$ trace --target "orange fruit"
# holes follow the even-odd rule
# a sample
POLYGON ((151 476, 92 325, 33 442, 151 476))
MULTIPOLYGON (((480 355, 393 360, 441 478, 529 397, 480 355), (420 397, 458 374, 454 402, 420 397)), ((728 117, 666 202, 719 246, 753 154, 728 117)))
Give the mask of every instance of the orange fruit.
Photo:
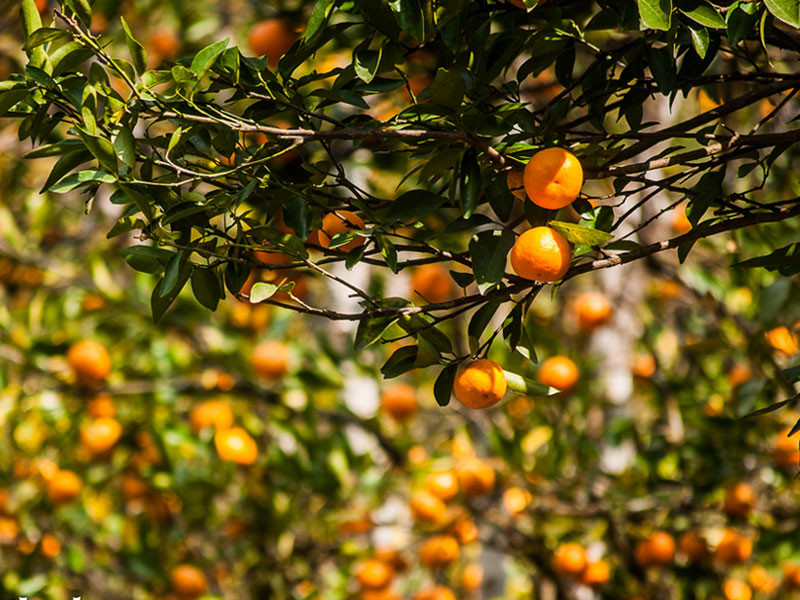
POLYGON ((558 546, 554 553, 553 566, 556 571, 563 575, 576 577, 581 575, 586 566, 587 562, 584 548, 579 543, 565 543, 558 546))
POLYGON ((149 49, 151 54, 155 57, 157 62, 175 59, 180 51, 181 42, 176 32, 170 29, 160 28, 151 35, 149 42, 149 49))
POLYGON ((635 357, 632 369, 634 376, 643 379, 649 379, 654 375, 656 368, 656 364, 654 356, 648 353, 649 354, 640 354, 635 357))
POLYGON ((268 65, 274 68, 282 56, 289 50, 296 40, 296 36, 287 23, 280 19, 268 19, 259 22, 253 26, 248 35, 248 47, 255 56, 268 56, 268 65))
POLYGON ((449 535, 432 536, 424 542, 420 549, 420 560, 422 564, 430 568, 439 568, 444 567, 456 561, 460 555, 460 549, 457 539, 449 535))
POLYGON ((410 502, 411 511, 418 520, 435 523, 442 521, 445 515, 446 507, 442 500, 427 490, 422 489, 416 491, 411 495, 410 502))
POLYGON ((483 570, 480 564, 476 563, 471 564, 466 566, 462 572, 459 581, 462 588, 469 593, 476 593, 480 588, 483 581, 483 570))
POLYGON ((380 401, 382 410, 395 420, 400 421, 405 421, 412 417, 416 412, 418 407, 416 389, 412 386, 406 383, 395 383, 386 388, 381 395, 380 401))
POLYGON ((395 572, 400 572, 406 570, 408 566, 407 562, 397 549, 388 547, 384 547, 382 548, 376 548, 375 553, 375 558, 384 562, 393 568, 395 572))
POLYGON ((745 483, 740 482, 726 490, 723 505, 723 509, 729 516, 746 518, 756 505, 757 500, 755 492, 751 486, 745 483))
POLYGON ((785 326, 781 326, 772 329, 765 334, 768 344, 781 353, 787 356, 795 355, 800 350, 798 343, 797 336, 785 326))
POLYGON ((673 560, 676 548, 674 539, 668 532, 658 531, 651 535, 648 539, 642 541, 638 543, 635 552, 635 559, 642 567, 657 566, 664 566, 670 564, 673 560))
POLYGON ((678 547, 683 555, 685 555, 689 562, 694 563, 698 563, 704 561, 708 556, 708 547, 704 538, 698 534, 693 532, 685 532, 679 539, 678 547))
POLYGON ((416 444, 410 448, 408 452, 408 461, 413 465, 419 466, 425 463, 428 459, 427 453, 424 448, 424 447, 418 444, 416 444))
POLYGON ((477 527, 474 521, 466 516, 458 520, 454 525, 454 532, 459 541, 463 544, 471 543, 477 540, 479 532, 477 527))
POLYGON ((219 400, 207 400, 193 407, 190 413, 189 419, 191 428, 196 433, 205 428, 209 427, 213 427, 217 430, 223 430, 232 427, 234 419, 232 411, 228 404, 219 400))
POLYGON ((610 302, 604 294, 597 292, 587 292, 579 295, 574 302, 574 307, 579 327, 582 331, 589 332, 593 331, 605 324, 609 322, 612 316, 612 307, 610 302))
MULTIPOLYGON (((365 226, 362 218, 350 211, 344 210, 339 210, 325 215, 322 222, 322 226, 319 232, 319 245, 323 248, 329 248, 332 238, 341 233, 352 230, 363 230, 365 226)), ((361 236, 356 236, 351 240, 344 244, 337 247, 337 249, 344 252, 348 252, 362 245, 366 242, 366 238, 361 236)))
POLYGON ((527 230, 517 238, 509 254, 511 264, 516 274, 525 279, 543 282, 553 282, 561 279, 566 273, 569 268, 571 259, 571 252, 568 241, 557 231, 549 227, 539 226, 527 230))
POLYGON ((735 387, 744 383, 750 380, 752 376, 749 366, 743 363, 735 363, 728 372, 728 377, 731 387, 735 387))
POLYGON ((791 428, 787 428, 780 432, 775 440, 773 448, 773 462, 780 468, 792 468, 800 465, 800 437, 790 436, 791 428))
POLYGON ((32 541, 25 537, 20 537, 17 542, 17 548, 19 552, 26 555, 31 555, 34 551, 36 546, 32 541))
POLYGON ((122 428, 119 422, 112 417, 100 417, 82 425, 80 429, 80 435, 82 444, 92 455, 97 456, 104 454, 112 448, 120 438, 122 432, 122 428))
POLYGON ((256 460, 258 452, 257 446, 255 440, 243 429, 239 427, 222 430, 217 430, 214 437, 215 446, 220 459, 246 465, 252 464, 256 460))
POLYGON ((401 600, 399 595, 388 587, 384 588, 378 589, 366 589, 362 590, 360 597, 361 600, 401 600))
POLYGON ((0 516, 0 544, 13 544, 19 534, 20 528, 16 519, 9 517, 4 517, 0 516))
POLYGON ((686 214, 686 207, 682 205, 673 209, 672 218, 672 227, 675 232, 680 235, 688 232, 692 229, 692 225, 686 214))
POLYGON ((411 289, 413 298, 419 297, 428 303, 441 303, 453 299, 454 293, 454 283, 447 269, 439 263, 431 263, 415 268, 412 273, 411 278, 411 289))
POLYGON ((58 470, 48 482, 47 492, 50 499, 53 504, 65 504, 77 498, 81 491, 82 487, 81 479, 74 472, 67 470, 58 470))
POLYGON ((42 537, 41 544, 41 550, 43 555, 49 558, 55 558, 61 553, 61 544, 57 538, 50 534, 46 534, 42 537))
POLYGON ((591 587, 600 587, 606 584, 610 578, 610 566, 605 560, 599 559, 600 560, 590 561, 586 564, 586 568, 581 575, 581 582, 591 587))
POLYGON ((572 390, 578 382, 579 376, 578 368, 572 360, 563 356, 554 356, 543 361, 538 370, 537 375, 537 380, 543 384, 557 389, 563 392, 572 390))
POLYGON ((723 590, 726 600, 751 600, 752 596, 752 591, 748 584, 743 581, 729 578, 724 581, 723 586, 723 590))
POLYGON ((715 557, 723 563, 730 565, 739 564, 747 561, 752 553, 752 541, 744 537, 736 531, 730 529, 726 529, 715 551, 715 557))
POLYGON ((414 595, 413 600, 456 600, 456 597, 450 589, 443 586, 438 585, 421 589, 414 595))
POLYGON ((487 359, 480 359, 471 362, 459 371, 454 382, 453 391, 457 399, 466 406, 473 409, 488 408, 498 403, 503 397, 507 389, 507 383, 502 368, 496 363, 487 359))
POLYGON ((192 598, 198 597, 206 593, 207 589, 207 581, 205 576, 202 571, 193 565, 185 564, 181 564, 174 568, 170 573, 170 579, 173 591, 181 597, 192 598))
POLYGON ((583 171, 580 163, 576 157, 568 151, 560 148, 548 148, 535 153, 526 166, 524 172, 524 186, 529 199, 540 207, 553 210, 562 208, 572 203, 578 196, 583 183, 583 171))
POLYGON ((88 294, 83 297, 81 304, 82 310, 85 312, 91 312, 99 310, 105 306, 106 302, 105 298, 99 294, 88 294))
POLYGON ((35 0, 35 5, 40 15, 44 15, 48 8, 48 0, 35 0))
POLYGON ((757 591, 760 591, 768 594, 773 592, 778 587, 778 581, 768 573, 764 567, 760 565, 753 565, 748 572, 748 581, 751 587, 757 591))
POLYGON ((104 381, 111 371, 111 359, 105 347, 98 342, 90 339, 86 339, 73 344, 67 352, 67 360, 77 379, 81 384, 92 387, 98 385, 104 381))
POLYGON ((445 501, 452 499, 458 492, 458 481, 455 471, 450 468, 445 470, 432 471, 426 476, 425 483, 425 488, 430 492, 442 500, 445 501))
POLYGON ((508 171, 507 178, 506 177, 507 186, 514 196, 523 201, 525 200, 527 196, 524 185, 524 178, 523 171, 515 169, 508 171))
POLYGON ((8 508, 9 493, 7 489, 3 488, 0 488, 0 514, 3 514, 7 512, 8 508))
POLYGON ((394 576, 394 572, 391 566, 382 561, 375 559, 364 560, 357 570, 356 577, 362 587, 375 589, 387 587, 391 582, 394 576))
POLYGON ((280 379, 289 371, 291 358, 289 348, 281 342, 272 340, 268 340, 260 343, 253 350, 251 358, 251 364, 254 372, 265 379, 274 380, 280 379))
POLYGON ((510 487, 504 491, 502 500, 505 510, 511 515, 516 517, 521 515, 530 503, 532 499, 531 493, 527 490, 517 487, 510 487))
POLYGON ((149 489, 146 482, 139 476, 131 472, 127 472, 122 475, 120 484, 123 497, 127 500, 139 499, 145 497, 148 493, 149 489))
POLYGON ((116 408, 110 395, 102 393, 93 397, 87 404, 87 411, 89 415, 95 418, 106 417, 114 417, 116 413, 116 408))
POLYGON ((484 461, 476 457, 466 457, 456 466, 456 471, 460 487, 468 497, 475 497, 483 495, 489 492, 494 487, 495 481, 495 471, 484 461))
POLYGON ((796 589, 800 588, 800 564, 784 563, 782 566, 785 586, 792 589, 796 589))

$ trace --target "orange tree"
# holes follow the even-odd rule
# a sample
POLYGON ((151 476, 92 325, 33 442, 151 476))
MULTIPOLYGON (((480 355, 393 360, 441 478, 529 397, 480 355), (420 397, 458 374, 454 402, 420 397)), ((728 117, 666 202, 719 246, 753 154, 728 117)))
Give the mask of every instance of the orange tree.
POLYGON ((715 5, 704 2, 421 2, 406 0, 220 7, 215 14, 178 2, 169 18, 147 22, 148 6, 71 0, 57 6, 23 0, 19 9, 24 57, 0 88, 0 114, 10 118, 20 140, 32 140, 31 164, 48 163, 34 196, 23 166, 5 167, 14 198, 4 216, 7 347, 3 518, 4 589, 21 595, 85 590, 112 595, 132 587, 158 594, 298 597, 447 598, 450 591, 515 596, 700 597, 789 594, 800 582, 792 517, 799 505, 790 470, 798 464, 794 384, 800 374, 785 358, 797 354, 796 217, 800 215, 792 169, 798 132, 785 124, 795 116, 798 3, 790 0, 715 5), (620 294, 578 293, 590 273, 635 262, 646 263, 636 312, 620 294), (618 312, 639 321, 635 357, 603 344, 621 324, 618 312), (464 405, 418 419, 418 387, 445 407, 453 394, 464 405), (384 384, 382 421, 370 404, 377 372, 417 384, 384 384), (637 383, 618 385, 618 352, 637 383), (216 36, 222 28, 245 42, 242 49, 216 36), (745 422, 740 416, 783 409, 770 417, 745 422), (113 244, 135 274, 108 254, 113 244), (142 320, 145 299, 158 325, 142 320), (73 213, 76 200, 90 215, 81 220, 73 213), (658 256, 676 248, 679 265, 658 256), (499 405, 508 389, 523 395, 499 405))

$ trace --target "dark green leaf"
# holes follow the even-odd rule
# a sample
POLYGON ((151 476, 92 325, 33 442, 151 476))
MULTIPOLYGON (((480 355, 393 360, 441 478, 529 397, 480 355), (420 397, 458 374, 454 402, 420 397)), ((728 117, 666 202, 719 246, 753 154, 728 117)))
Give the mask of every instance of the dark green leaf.
POLYGON ((55 193, 62 193, 70 191, 78 187, 94 183, 113 183, 117 180, 113 176, 105 172, 93 170, 86 170, 67 176, 56 184, 51 186, 50 190, 55 193))
POLYGON ((718 29, 725 29, 725 21, 716 8, 703 0, 699 0, 692 8, 679 8, 680 11, 695 22, 703 26, 718 29))
POLYGON ((440 206, 446 202, 446 198, 428 191, 420 189, 421 190, 412 190, 401 195, 392 203, 388 210, 388 219, 392 222, 407 223, 411 221, 415 221, 420 220, 437 210, 440 206))
POLYGON ((767 9, 773 16, 796 29, 800 27, 800 0, 764 0, 767 9))
POLYGON ((496 230, 482 231, 473 236, 469 244, 469 249, 472 260, 474 277, 482 293, 498 284, 504 276, 508 253, 514 245, 515 239, 513 232, 506 230, 496 230))
POLYGON ((209 45, 204 48, 197 53, 191 63, 190 70, 200 78, 210 69, 214 62, 227 46, 230 38, 225 39, 209 45))
POLYGON ((200 304, 212 311, 216 310, 219 300, 223 298, 224 293, 218 277, 212 268, 195 267, 191 274, 191 283, 193 294, 200 304))
POLYGON ((431 101, 442 106, 455 110, 460 107, 467 90, 467 86, 465 80, 459 73, 442 68, 438 68, 431 89, 431 101))
POLYGON ((473 146, 465 151, 461 164, 460 173, 460 188, 462 213, 465 218, 469 218, 479 203, 482 189, 482 180, 480 168, 477 159, 477 151, 473 146))
POLYGON ((444 367, 440 372, 434 384, 434 395, 438 404, 443 407, 448 405, 450 401, 455 378, 458 372, 459 365, 455 363, 444 367))
POLYGON ((570 242, 577 245, 592 246, 598 246, 603 244, 613 238, 612 234, 599 230, 571 223, 558 221, 550 221, 549 226, 559 232, 570 242))
POLYGON ((135 270, 151 274, 157 274, 162 273, 166 265, 174 255, 172 252, 159 248, 148 246, 134 246, 120 249, 117 251, 127 263, 135 270))
POLYGON ((386 379, 394 378, 407 372, 414 368, 417 354, 417 345, 407 345, 399 348, 391 355, 381 368, 381 372, 386 379))
POLYGON ((334 0, 317 0, 317 1, 309 17, 307 26, 304 35, 304 39, 307 40, 311 39, 314 35, 326 21, 330 12, 330 7, 334 4, 334 0))
POLYGON ((671 20, 672 4, 672 0, 637 0, 639 8, 643 28, 662 30, 666 31, 670 28, 671 20))
POLYGON ((121 16, 120 18, 129 52, 131 56, 133 65, 137 75, 143 74, 147 68, 147 55, 145 50, 141 44, 135 39, 125 19, 121 16))

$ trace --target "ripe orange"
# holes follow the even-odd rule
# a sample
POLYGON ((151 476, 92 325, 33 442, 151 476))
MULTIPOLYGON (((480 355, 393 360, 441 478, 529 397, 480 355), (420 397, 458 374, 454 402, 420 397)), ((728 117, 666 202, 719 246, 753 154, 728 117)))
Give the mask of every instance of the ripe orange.
POLYGON ((193 565, 186 564, 182 564, 171 570, 170 579, 173 591, 180 596, 188 598, 193 598, 198 597, 206 593, 207 589, 207 581, 205 576, 202 571, 193 565))
POLYGON ((413 598, 413 600, 456 600, 456 597, 450 589, 443 586, 438 585, 420 589, 413 598))
POLYGON ((479 532, 477 527, 474 521, 467 517, 461 517, 454 525, 454 532, 459 541, 463 544, 471 543, 477 540, 479 532))
POLYGON ((158 62, 175 59, 180 51, 181 42, 176 32, 170 29, 160 28, 151 35, 149 42, 149 48, 150 52, 158 62))
POLYGON ((450 468, 445 470, 432 471, 426 476, 425 483, 425 488, 430 492, 444 501, 452 499, 458 493, 458 481, 455 471, 450 468))
POLYGON ((785 326, 781 326, 772 329, 765 334, 768 344, 781 353, 787 356, 792 356, 800 351, 798 344, 797 336, 785 326))
POLYGON ((649 354, 640 354, 635 357, 632 369, 634 376, 643 379, 649 379, 654 375, 656 368, 656 364, 654 356, 648 353, 649 354))
POLYGON ((792 589, 796 589, 800 588, 800 564, 784 563, 782 566, 785 586, 792 589))
POLYGON ((106 417, 114 417, 116 413, 115 405, 110 395, 102 393, 93 397, 87 404, 87 411, 89 415, 95 418, 106 417))
POLYGON ((77 379, 81 384, 91 387, 97 386, 104 381, 111 371, 111 359, 105 347, 98 342, 90 339, 86 339, 73 344, 68 351, 67 360, 77 379))
POLYGON ((562 356, 554 356, 543 361, 538 370, 537 375, 537 380, 541 383, 557 389, 563 392, 572 390, 578 382, 579 376, 579 372, 577 367, 573 361, 566 357, 562 356))
POLYGON ((106 453, 114 446, 121 436, 122 428, 119 422, 112 417, 101 417, 89 422, 83 424, 80 429, 80 434, 82 445, 94 456, 98 456, 106 453))
POLYGON ((544 226, 530 228, 518 237, 509 255, 511 264, 516 274, 525 279, 543 282, 553 282, 561 279, 566 273, 569 268, 571 259, 571 250, 567 241, 562 235, 552 228, 544 226))
POLYGON ((289 50, 296 40, 296 35, 288 25, 282 19, 268 19, 255 24, 250 31, 248 37, 248 47, 255 56, 268 56, 268 65, 274 68, 282 56, 289 50))
POLYGON ((736 531, 730 529, 726 529, 715 551, 715 557, 724 564, 732 565, 746 562, 749 558, 752 552, 752 541, 744 537, 736 531))
POLYGON ((416 444, 410 448, 407 454, 409 462, 413 465, 418 466, 424 464, 428 459, 427 453, 422 445, 416 444))
POLYGON ((582 583, 591 587, 600 587, 606 584, 610 578, 610 565, 604 560, 600 559, 595 561, 589 561, 586 565, 586 567, 581 576, 582 583))
POLYGON ((232 427, 234 419, 232 411, 228 404, 219 400, 207 400, 193 407, 189 415, 190 426, 196 434, 201 430, 208 427, 213 427, 217 430, 223 430, 232 427))
POLYGON ((584 548, 578 543, 565 543, 558 546, 554 553, 553 566, 556 571, 563 575, 576 577, 581 575, 587 564, 585 552, 584 548))
POLYGON ((260 343, 253 350, 251 358, 251 364, 254 372, 265 379, 274 380, 280 379, 289 371, 291 358, 289 348, 281 342, 272 340, 268 340, 260 343))
POLYGON ((142 498, 147 496, 149 489, 146 482, 139 476, 131 472, 127 472, 122 475, 120 484, 123 497, 127 500, 133 500, 142 498))
POLYGON ((399 595, 388 587, 378 589, 363 589, 360 596, 360 600, 401 600, 399 595))
POLYGON ((523 171, 515 169, 508 172, 506 180, 507 182, 507 186, 514 196, 523 201, 525 200, 527 196, 524 185, 524 178, 523 171))
POLYGON ((4 517, 0 516, 0 545, 7 544, 12 544, 17 538, 20 531, 20 527, 16 519, 9 517, 4 517))
POLYGON ((437 523, 443 520, 446 510, 446 506, 442 500, 427 490, 422 489, 416 491, 411 495, 410 502, 411 511, 417 519, 428 522, 437 523))
MULTIPOLYGON (((329 248, 332 238, 341 233, 352 230, 363 230, 365 226, 362 218, 350 211, 344 210, 340 210, 325 215, 322 222, 322 226, 319 232, 319 245, 323 248, 329 248)), ((366 238, 361 236, 357 236, 336 249, 347 252, 366 243, 366 238)))
POLYGON ((0 514, 4 514, 8 510, 8 506, 9 494, 8 490, 4 488, 0 488, 0 514))
POLYGON ((35 5, 40 15, 44 15, 48 8, 48 0, 35 0, 35 5))
POLYGON ((744 581, 733 579, 726 579, 723 584, 723 590, 726 600, 751 600, 752 596, 752 590, 744 581))
POLYGON ((222 430, 217 430, 214 437, 215 446, 220 459, 246 465, 252 464, 256 460, 258 452, 257 446, 253 438, 243 429, 239 427, 222 430))
POLYGON ((418 296, 428 303, 441 303, 453 299, 454 293, 454 283, 449 274, 448 270, 439 263, 431 263, 415 268, 411 276, 411 283, 412 297, 418 296))
POLYGON ((532 499, 531 493, 527 490, 517 487, 510 487, 504 491, 502 501, 505 509, 511 516, 520 517, 530 503, 532 499))
POLYGON ((685 532, 679 539, 679 548, 682 554, 685 555, 689 562, 694 563, 698 563, 704 561, 708 556, 708 547, 704 538, 698 534, 693 532, 685 532))
POLYGON ((724 499, 723 506, 723 510, 730 516, 743 518, 747 517, 756 505, 757 499, 755 492, 751 486, 745 483, 741 482, 727 489, 724 499))
POLYGON ((798 435, 789 437, 792 428, 786 428, 778 434, 773 447, 773 462, 780 468, 792 468, 800 465, 800 437, 794 437, 798 435))
POLYGON ((749 366, 743 363, 735 363, 728 372, 728 377, 731 387, 735 387, 744 383, 751 379, 752 374, 749 366))
POLYGON ((375 589, 384 588, 390 584, 394 576, 394 572, 391 566, 384 562, 376 559, 370 559, 364 561, 359 567, 356 574, 357 579, 362 587, 375 589))
POLYGON ((49 558, 55 558, 61 553, 61 544, 57 538, 50 534, 46 534, 42 537, 41 544, 41 550, 43 555, 49 558))
POLYGON ((752 588, 758 591, 768 594, 773 592, 778 587, 778 581, 772 576, 767 571, 762 565, 753 565, 748 572, 748 581, 752 588))
POLYGON ((524 169, 524 181, 525 189, 529 199, 542 208, 554 210, 559 209, 572 203, 578 196, 583 183, 583 171, 580 163, 576 157, 568 151, 560 148, 548 148, 535 153, 524 169))
POLYGON ((686 214, 686 207, 682 205, 673 209, 672 226, 673 230, 679 235, 687 233, 692 229, 692 225, 686 214))
POLYGON ((643 567, 656 566, 664 566, 670 564, 673 560, 676 548, 674 539, 669 533, 662 531, 656 531, 647 539, 640 542, 637 546, 635 552, 635 557, 638 563, 643 567))
POLYGON ((460 586, 469 593, 476 593, 480 588, 483 581, 483 570, 480 564, 474 562, 473 564, 467 565, 462 572, 460 579, 460 586))
POLYGON ((597 292, 586 292, 578 296, 574 302, 574 307, 579 327, 583 331, 590 332, 609 322, 612 316, 612 307, 610 302, 604 294, 597 292))
POLYGON ((420 560, 422 564, 430 568, 439 568, 444 567, 456 561, 460 555, 460 548, 457 540, 453 537, 449 535, 441 535, 431 537, 424 542, 420 549, 420 560))
POLYGON ((418 407, 416 389, 412 386, 406 383, 395 383, 386 388, 381 395, 381 407, 389 416, 398 421, 405 421, 412 417, 416 412, 418 407))
POLYGON ((48 483, 47 492, 50 499, 53 504, 65 504, 77 498, 81 491, 82 487, 81 479, 74 472, 67 470, 60 470, 53 475, 48 483))
POLYGON ((487 493, 494 487, 495 481, 495 471, 484 461, 476 457, 466 457, 456 466, 456 471, 460 487, 468 497, 475 497, 483 495, 487 493))
POLYGON ((456 397, 461 403, 470 408, 475 409, 488 408, 498 403, 503 397, 507 389, 507 383, 502 368, 496 363, 487 359, 480 359, 472 362, 460 370, 455 379, 453 390, 456 397))

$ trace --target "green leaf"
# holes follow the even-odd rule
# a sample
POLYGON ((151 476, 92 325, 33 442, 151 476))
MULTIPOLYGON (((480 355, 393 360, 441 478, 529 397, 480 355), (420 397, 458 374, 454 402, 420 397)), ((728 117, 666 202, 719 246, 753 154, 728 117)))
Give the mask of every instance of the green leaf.
POLYGON ((224 296, 224 291, 214 270, 210 268, 196 267, 191 274, 191 285, 193 293, 199 303, 210 310, 215 311, 219 302, 224 296))
POLYGON ((441 360, 441 356, 440 352, 433 343, 421 335, 417 339, 418 342, 416 355, 414 363, 414 368, 424 368, 440 362, 441 360))
POLYGON ((227 46, 229 42, 229 37, 214 43, 207 46, 198 52, 195 56, 190 66, 190 70, 200 78, 210 69, 214 62, 227 46))
POLYGON ((177 278, 171 292, 167 294, 162 294, 161 290, 164 283, 164 279, 160 280, 155 287, 151 296, 151 310, 153 315, 154 321, 158 322, 166 311, 172 304, 182 290, 189 278, 192 270, 190 263, 184 263, 179 269, 177 278))
POLYGON ((57 193, 64 193, 72 190, 78 187, 94 183, 114 183, 117 179, 105 172, 93 170, 86 170, 67 176, 57 184, 50 186, 50 191, 57 193))
POLYGON ((399 25, 407 34, 416 39, 422 41, 424 40, 424 16, 422 0, 389 0, 389 5, 393 12, 396 20, 399 25))
POLYGON ((412 190, 401 195, 392 203, 388 210, 387 216, 389 221, 395 223, 406 223, 420 220, 437 210, 440 206, 446 202, 446 198, 426 190, 418 189, 420 190, 412 190))
POLYGON ((304 36, 305 41, 311 39, 318 30, 320 29, 327 19, 330 13, 330 9, 334 2, 334 0, 318 0, 315 5, 309 18, 304 36))
POLYGON ((671 24, 672 0, 637 0, 642 24, 644 29, 669 30, 671 24))
POLYGON ((783 374, 789 382, 793 383, 800 380, 800 365, 796 365, 796 366, 781 370, 783 374))
POLYGON ((22 89, 14 89, 3 92, 0 95, 0 117, 4 117, 6 113, 22 100, 29 96, 30 93, 26 87, 22 89))
POLYGON ((764 0, 767 10, 778 19, 796 29, 800 27, 800 0, 764 0))
POLYGON ((455 110, 460 107, 467 90, 467 85, 463 77, 456 72, 442 68, 438 68, 434 80, 431 86, 431 101, 442 106, 455 110))
POLYGON ((472 260, 474 278, 482 293, 498 284, 504 276, 508 253, 514 245, 515 237, 512 231, 495 229, 481 232, 473 236, 469 244, 469 249, 472 260))
POLYGON ((703 26, 718 29, 724 29, 726 26, 725 21, 714 6, 701 0, 691 9, 678 8, 682 13, 697 23, 703 26))
POLYGON ((377 74, 381 62, 382 54, 382 46, 380 50, 360 49, 355 52, 353 65, 357 76, 366 83, 371 83, 374 78, 377 74))
POLYGON ((310 227, 311 217, 308 202, 304 197, 298 196, 293 196, 283 201, 283 213, 284 223, 294 231, 297 237, 303 240, 307 239, 310 227))
POLYGON ((505 370, 503 371, 509 389, 518 393, 531 396, 547 396, 559 393, 559 391, 541 383, 534 381, 512 372, 505 370))
POLYGON ((84 26, 90 27, 92 14, 91 7, 88 0, 64 0, 63 4, 74 12, 75 16, 81 21, 84 26))
POLYGON ((727 36, 730 43, 734 45, 749 35, 755 27, 758 21, 758 7, 756 2, 736 1, 729 9, 726 17, 727 25, 727 36))
POLYGON ((693 46, 695 51, 700 58, 704 59, 707 53, 709 47, 710 41, 708 30, 703 27, 698 27, 688 26, 691 36, 693 46))
POLYGON ((116 173, 118 169, 118 161, 115 148, 109 140, 79 130, 78 133, 87 148, 97 160, 100 165, 112 173, 116 173))
POLYGON ((377 317, 379 318, 363 319, 359 322, 355 337, 354 348, 357 352, 379 340, 383 334, 391 325, 397 321, 398 317, 377 317))
POLYGON ((42 22, 38 9, 34 0, 22 0, 20 8, 20 16, 26 38, 31 36, 38 30, 42 28, 42 22))
POLYGON ((129 52, 131 56, 132 62, 137 75, 141 76, 147 69, 147 55, 145 50, 141 44, 135 39, 124 17, 120 16, 120 18, 129 52))
POLYGON ((613 235, 604 231, 566 222, 556 221, 550 221, 549 226, 559 232, 570 242, 576 245, 593 246, 599 246, 613 238, 613 235))
POLYGON ((502 302, 496 300, 487 303, 477 310, 471 317, 468 327, 468 336, 471 350, 474 343, 476 351, 482 334, 502 302))
POLYGON ((482 185, 482 180, 480 168, 477 159, 477 151, 473 146, 465 151, 461 164, 460 175, 460 188, 462 213, 465 218, 469 218, 477 206, 481 197, 482 185))
POLYGON ((417 353, 417 345, 407 345, 399 348, 391 355, 381 368, 381 372, 386 379, 390 379, 401 375, 415 368, 415 364, 417 353))
POLYGON ((443 407, 448 405, 451 399, 454 382, 459 366, 456 362, 443 368, 437 377, 434 384, 434 395, 438 404, 443 407))
POLYGON ((34 48, 55 40, 71 38, 71 34, 67 30, 55 28, 49 28, 43 27, 35 31, 27 37, 23 48, 28 52, 34 48))
POLYGON ((249 301, 254 304, 259 303, 272 297, 275 293, 279 291, 279 286, 275 284, 264 282, 257 282, 251 288, 249 296, 249 301))
POLYGON ((40 191, 42 193, 50 189, 71 171, 75 168, 93 159, 92 154, 86 150, 81 145, 81 149, 69 152, 60 157, 54 166, 44 185, 40 191))
POLYGON ((179 279, 179 275, 186 262, 186 253, 182 250, 173 254, 166 266, 164 277, 161 282, 159 293, 162 298, 167 296, 174 291, 179 279))
POLYGON ((135 270, 146 273, 153 274, 159 274, 163 272, 166 265, 175 254, 167 250, 150 246, 133 246, 119 249, 117 251, 128 264, 135 270))
POLYGON ((113 142, 114 148, 118 158, 132 171, 136 165, 136 158, 135 141, 133 135, 129 126, 122 126, 113 142))

